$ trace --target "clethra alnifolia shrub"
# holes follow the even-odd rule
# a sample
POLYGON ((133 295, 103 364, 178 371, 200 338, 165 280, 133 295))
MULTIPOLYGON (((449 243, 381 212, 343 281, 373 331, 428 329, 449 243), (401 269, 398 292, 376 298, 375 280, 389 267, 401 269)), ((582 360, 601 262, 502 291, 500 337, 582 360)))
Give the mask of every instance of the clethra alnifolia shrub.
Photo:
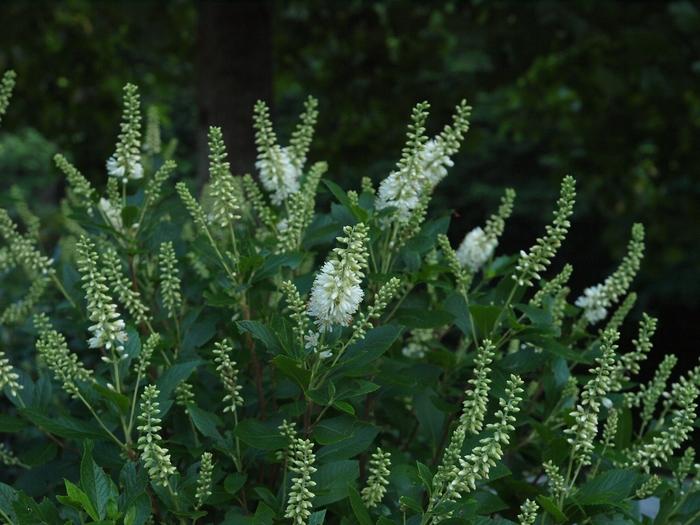
MULTIPOLYGON (((145 131, 138 89, 127 84, 121 126, 96 188, 64 154, 54 159, 68 186, 50 236, 21 192, 14 190, 11 209, 0 210, 0 335, 0 387, 4 393, 0 421, 0 520, 12 524, 195 524, 263 525, 496 523, 689 524, 700 521, 700 486, 691 441, 696 418, 700 367, 672 381, 675 356, 667 355, 654 375, 646 366, 657 321, 644 313, 637 322, 631 317, 636 297, 630 289, 644 254, 644 227, 634 225, 626 255, 608 277, 580 292, 567 285, 574 269, 556 256, 570 229, 576 194, 574 177, 564 176, 551 218, 538 239, 523 239, 519 254, 499 253, 499 240, 516 203, 516 193, 508 188, 490 216, 453 246, 449 238, 450 215, 429 208, 432 193, 448 172, 469 128, 470 107, 463 100, 438 135, 427 134, 428 103, 416 104, 395 169, 377 184, 366 178, 348 192, 331 181, 333 167, 309 157, 318 112, 317 100, 310 98, 284 147, 263 101, 253 109, 258 157, 253 174, 231 174, 221 129, 209 130, 209 181, 199 190, 179 178, 173 146, 162 139, 156 110, 148 110, 145 131), (623 324, 638 332, 631 341, 619 336, 623 324), (637 378, 642 370, 654 378, 646 385, 637 378), (331 206, 316 205, 320 193, 331 206)), ((0 116, 8 109, 15 76, 6 72, 0 88, 0 116)))

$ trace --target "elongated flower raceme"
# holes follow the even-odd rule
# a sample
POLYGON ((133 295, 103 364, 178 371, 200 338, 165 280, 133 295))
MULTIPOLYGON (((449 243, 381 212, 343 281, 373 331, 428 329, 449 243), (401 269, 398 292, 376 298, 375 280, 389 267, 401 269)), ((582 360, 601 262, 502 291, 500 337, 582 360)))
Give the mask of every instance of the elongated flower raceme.
POLYGON ((201 457, 200 467, 195 496, 196 502, 195 508, 198 509, 203 505, 211 494, 212 477, 214 466, 212 453, 208 452, 204 452, 201 457))
POLYGON ((75 202, 80 206, 86 209, 89 214, 92 215, 94 203, 97 199, 97 193, 90 183, 75 166, 74 166, 61 154, 54 155, 54 162, 59 169, 63 172, 67 180, 75 202))
POLYGON ((611 305, 627 292, 631 283, 639 269, 644 252, 644 227, 640 224, 635 224, 632 229, 632 236, 628 246, 627 253, 617 270, 602 283, 585 289, 583 295, 576 300, 576 305, 582 308, 584 317, 589 323, 595 323, 605 318, 611 305))
POLYGON ((507 382, 504 398, 499 399, 499 409, 495 413, 496 421, 487 425, 486 431, 490 434, 479 441, 479 445, 472 450, 466 457, 460 458, 460 464, 455 470, 445 490, 445 499, 452 500, 460 498, 462 493, 467 493, 475 489, 477 481, 488 477, 490 470, 503 457, 503 449, 510 441, 510 435, 514 430, 515 414, 520 410, 519 406, 522 399, 522 380, 517 376, 511 375, 507 382))
POLYGON ((521 511, 518 517, 518 521, 520 525, 533 525, 537 517, 538 505, 533 500, 527 499, 521 507, 521 511))
POLYGON ((390 454, 381 450, 381 448, 378 448, 371 456, 369 464, 369 470, 370 474, 367 481, 367 486, 362 489, 361 496, 367 508, 374 508, 380 503, 386 492, 386 487, 389 483, 389 478, 390 473, 389 469, 391 465, 390 454))
POLYGON ((570 414, 574 421, 572 426, 563 431, 571 436, 567 440, 572 446, 572 455, 575 460, 582 465, 590 465, 594 444, 594 439, 597 433, 598 419, 603 398, 611 391, 613 382, 613 375, 615 367, 615 354, 619 333, 611 330, 604 333, 601 345, 601 356, 596 359, 597 366, 591 370, 592 379, 587 382, 583 389, 581 396, 581 401, 570 414))
POLYGON ((150 478, 156 483, 164 487, 169 486, 169 477, 177 471, 171 463, 169 451, 161 445, 162 439, 160 435, 161 425, 159 406, 157 399, 159 395, 159 389, 154 385, 145 386, 141 399, 141 412, 139 416, 140 425, 136 428, 140 434, 137 444, 140 451, 142 460, 150 478))
POLYGON ((309 314, 314 318, 320 330, 331 330, 334 325, 349 326, 364 296, 364 292, 360 286, 368 258, 367 246, 368 228, 365 224, 359 223, 352 227, 346 226, 344 229, 345 237, 338 237, 337 241, 347 245, 343 248, 335 248, 316 276, 313 285, 308 310, 309 314))
POLYGON ((92 380, 92 372, 84 367, 79 361, 77 356, 69 350, 67 343, 64 336, 55 330, 49 328, 41 331, 39 339, 37 340, 36 347, 38 353, 44 363, 51 371, 56 379, 61 382, 64 391, 73 397, 77 397, 79 393, 78 386, 79 382, 87 382, 92 380))
POLYGON ((135 289, 129 279, 124 273, 121 260, 116 250, 112 247, 108 247, 102 251, 103 272, 107 280, 108 285, 114 290, 120 302, 136 323, 141 323, 149 321, 150 317, 148 313, 148 309, 142 300, 139 291, 135 289))
POLYGON ((411 122, 408 127, 406 144, 403 149, 401 158, 395 170, 381 182, 375 201, 375 209, 396 208, 394 217, 398 223, 404 224, 410 221, 414 213, 427 203, 427 198, 433 189, 447 174, 447 168, 453 165, 451 158, 459 149, 464 135, 468 131, 471 108, 463 100, 456 108, 452 126, 446 126, 440 134, 430 141, 425 134, 425 125, 430 105, 425 101, 416 105, 411 116, 411 122))
POLYGON ((561 245, 570 227, 569 219, 572 213, 575 200, 575 180, 570 176, 565 176, 562 182, 560 196, 557 202, 557 208, 554 213, 554 218, 552 224, 546 226, 545 235, 537 239, 535 243, 527 252, 522 250, 513 277, 520 286, 533 286, 533 280, 540 279, 540 275, 549 265, 552 259, 561 245))
POLYGON ((5 209, 0 208, 0 234, 8 244, 9 254, 15 264, 21 265, 29 271, 44 275, 52 275, 55 271, 52 265, 52 260, 42 255, 37 246, 35 240, 28 236, 19 233, 18 228, 5 209))
POLYGON ((112 358, 115 359, 123 356, 124 346, 127 336, 124 323, 109 293, 105 275, 98 268, 99 257, 92 242, 84 235, 77 243, 77 262, 87 301, 88 318, 94 323, 88 328, 92 335, 88 342, 91 348, 103 348, 112 353, 112 358))
POLYGON ((543 468, 546 475, 550 493, 555 500, 560 500, 567 489, 566 482, 558 467, 551 461, 543 462, 543 468))
POLYGON ((172 242, 165 242, 160 245, 159 255, 161 292, 164 305, 169 317, 173 318, 177 318, 182 305, 182 295, 180 289, 180 274, 177 265, 177 261, 173 244, 172 242))
POLYGON ((285 511, 285 517, 292 519, 294 525, 306 525, 311 514, 312 502, 315 495, 313 491, 316 484, 310 477, 318 470, 314 467, 315 457, 313 450, 313 445, 310 440, 297 437, 290 425, 279 427, 283 434, 290 439, 288 454, 289 470, 294 473, 285 511))
POLYGON ((475 360, 473 377, 469 380, 458 425, 453 432, 449 443, 444 452, 442 462, 438 469, 436 477, 436 483, 443 483, 452 479, 460 459, 462 447, 467 434, 476 434, 482 430, 487 407, 489 388, 491 381, 489 377, 491 370, 490 365, 493 361, 495 348, 492 342, 488 339, 483 341, 482 345, 478 348, 475 360))
POLYGON ((141 131, 140 101, 137 87, 132 84, 126 84, 124 88, 124 96, 122 120, 116 150, 113 156, 108 159, 107 164, 108 175, 124 181, 128 179, 141 179, 143 175, 143 167, 141 163, 141 147, 140 143, 141 131))
POLYGON ((211 182, 210 193, 212 204, 210 217, 212 222, 216 224, 221 228, 227 228, 240 218, 241 202, 240 192, 236 185, 236 181, 230 172, 230 165, 227 159, 227 154, 221 128, 217 127, 209 127, 209 170, 211 182))
POLYGON ((313 136, 318 115, 317 106, 317 100, 312 97, 308 97, 305 103, 303 112, 293 133, 288 147, 281 147, 277 142, 277 138, 274 132, 267 105, 260 101, 254 107, 254 126, 256 130, 256 144, 258 148, 258 159, 255 164, 260 174, 260 180, 264 188, 271 193, 271 199, 274 204, 279 205, 297 193, 300 188, 302 173, 313 136))
POLYGON ((0 392, 5 388, 7 388, 13 397, 17 396, 19 390, 23 390, 23 386, 18 382, 19 376, 2 350, 0 350, 0 392))
POLYGON ((15 85, 16 75, 14 71, 9 70, 4 73, 0 82, 0 124, 2 121, 2 116, 6 113, 12 94, 15 85))
POLYGON ((155 106, 149 106, 147 111, 146 122, 146 128, 143 147, 144 152, 153 155, 161 153, 161 139, 160 118, 158 108, 155 106))
POLYGON ((493 255, 505 227, 505 223, 512 213, 515 194, 513 189, 507 188, 497 212, 490 217, 484 228, 476 227, 466 235, 457 250, 456 255, 461 265, 468 268, 473 272, 478 271, 493 255))
POLYGON ((216 342, 214 350, 214 360, 217 365, 216 369, 223 384, 226 394, 223 400, 225 405, 224 412, 231 412, 236 414, 237 407, 242 406, 244 401, 240 393, 242 387, 238 381, 238 370, 236 367, 236 362, 231 359, 230 354, 234 349, 228 339, 220 342, 216 342))

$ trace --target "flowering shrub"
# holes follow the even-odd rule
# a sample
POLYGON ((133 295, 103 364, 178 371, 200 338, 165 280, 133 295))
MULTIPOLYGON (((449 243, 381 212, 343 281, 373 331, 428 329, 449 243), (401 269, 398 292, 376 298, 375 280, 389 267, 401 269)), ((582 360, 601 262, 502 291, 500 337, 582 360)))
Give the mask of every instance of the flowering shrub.
MULTIPOLYGON (((669 385, 675 357, 667 356, 648 385, 636 380, 651 349, 656 320, 644 314, 632 342, 620 340, 619 332, 636 300, 630 287, 645 250, 642 225, 633 227, 628 252, 615 272, 571 301, 567 283, 573 268, 554 259, 568 232, 575 199, 575 179, 565 176, 550 225, 516 256, 498 253, 499 239, 515 204, 515 192, 507 189, 497 210, 454 248, 448 238, 449 216, 427 217, 431 193, 447 172, 469 126, 470 106, 458 103, 452 122, 433 138, 426 135, 427 103, 415 106, 397 167, 375 188, 369 179, 347 193, 325 177, 328 165, 307 159, 317 117, 317 103, 310 97, 286 148, 280 145, 264 102, 254 106, 259 178, 231 175, 220 128, 209 129, 209 180, 199 196, 184 182, 170 183, 177 166, 161 145, 156 115, 150 115, 143 135, 138 90, 125 86, 123 120, 114 152, 106 162, 107 186, 99 192, 64 155, 54 158, 69 185, 60 216, 65 236, 46 240, 27 202, 19 199, 13 212, 0 210, 0 266, 4 283, 0 375, 5 407, 0 418, 2 475, 0 517, 11 524, 118 523, 345 524, 564 523, 691 523, 700 519, 700 495, 692 447, 684 448, 695 423, 700 367, 669 385), (334 198, 329 210, 316 210, 319 188, 334 198)), ((0 115, 6 110, 14 78, 6 73, 0 93, 0 115)))

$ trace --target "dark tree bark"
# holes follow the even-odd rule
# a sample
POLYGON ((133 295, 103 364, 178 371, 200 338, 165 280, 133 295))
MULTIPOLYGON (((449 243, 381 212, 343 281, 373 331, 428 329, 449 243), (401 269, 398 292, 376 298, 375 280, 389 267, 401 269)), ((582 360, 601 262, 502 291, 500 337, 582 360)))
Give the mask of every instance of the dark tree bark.
POLYGON ((198 94, 199 116, 198 147, 198 171, 200 179, 204 178, 207 170, 207 130, 210 125, 221 126, 233 173, 238 174, 252 171, 255 158, 254 134, 252 128, 252 112, 255 101, 261 99, 271 102, 272 82, 271 3, 267 1, 214 1, 208 0, 199 2, 198 43, 198 94))

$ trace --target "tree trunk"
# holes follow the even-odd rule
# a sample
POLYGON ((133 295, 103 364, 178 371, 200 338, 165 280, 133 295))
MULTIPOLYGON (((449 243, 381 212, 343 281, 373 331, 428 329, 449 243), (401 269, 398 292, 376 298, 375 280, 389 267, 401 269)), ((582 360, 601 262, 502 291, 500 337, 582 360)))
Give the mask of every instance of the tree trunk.
POLYGON ((199 108, 198 137, 198 172, 200 180, 205 180, 207 171, 207 130, 212 125, 222 127, 224 140, 229 154, 232 172, 238 174, 252 171, 256 154, 252 124, 252 112, 255 101, 259 99, 271 101, 272 91, 271 3, 267 1, 208 1, 199 1, 198 44, 198 104, 199 108))

